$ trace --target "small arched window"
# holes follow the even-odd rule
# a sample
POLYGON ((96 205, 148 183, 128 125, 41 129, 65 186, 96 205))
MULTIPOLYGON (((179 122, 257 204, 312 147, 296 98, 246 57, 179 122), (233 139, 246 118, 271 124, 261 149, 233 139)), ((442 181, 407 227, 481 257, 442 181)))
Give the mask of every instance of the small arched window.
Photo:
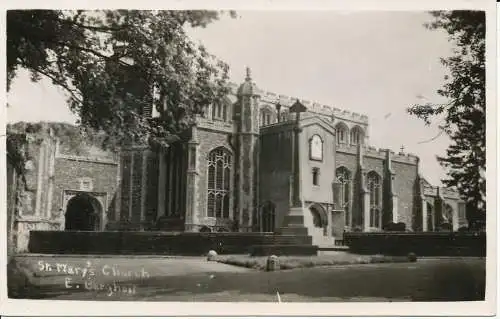
POLYGON ((312 136, 309 142, 309 148, 310 158, 311 160, 322 161, 323 157, 323 142, 322 138, 318 135, 317 134, 312 136))
POLYGON ((357 126, 353 128, 352 129, 350 135, 350 140, 352 145, 364 144, 363 143, 363 132, 361 128, 357 126))
POLYGON ((210 217, 229 218, 230 204, 230 188, 232 160, 232 156, 229 151, 222 147, 211 151, 208 157, 208 181, 207 216, 210 217))
POLYGON ((381 178, 376 172, 372 171, 367 174, 367 187, 369 192, 370 206, 370 227, 377 228, 381 228, 382 218, 381 211, 382 207, 381 202, 381 178))
POLYGON ((349 131, 347 126, 343 123, 338 123, 335 128, 336 130, 336 139, 337 145, 346 144, 348 143, 348 133, 349 131))
POLYGON ((314 186, 318 186, 319 184, 319 175, 320 173, 319 168, 313 168, 312 171, 312 181, 314 186))
POLYGON ((280 118, 280 122, 285 122, 289 120, 289 115, 288 111, 282 111, 280 115, 281 119, 280 118))
POLYGON ((212 119, 226 121, 229 119, 229 112, 228 114, 229 109, 228 104, 224 102, 218 102, 220 103, 215 103, 211 105, 212 111, 212 119))
POLYGON ((266 108, 265 108, 260 111, 260 126, 266 126, 274 123, 274 116, 273 112, 266 108))

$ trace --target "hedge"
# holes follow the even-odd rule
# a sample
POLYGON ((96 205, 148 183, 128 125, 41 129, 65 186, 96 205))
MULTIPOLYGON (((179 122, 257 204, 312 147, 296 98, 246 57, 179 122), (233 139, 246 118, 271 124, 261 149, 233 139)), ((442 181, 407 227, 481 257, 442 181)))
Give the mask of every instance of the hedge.
POLYGON ((363 254, 406 255, 409 253, 414 253, 418 256, 486 256, 486 234, 483 232, 421 232, 371 232, 367 233, 349 232, 344 234, 344 242, 351 252, 363 254))
POLYGON ((133 231, 106 231, 102 232, 82 231, 30 231, 29 250, 32 253, 77 254, 119 254, 123 255, 132 254, 186 255, 197 256, 202 255, 213 249, 220 254, 247 254, 253 251, 253 246, 272 245, 311 245, 312 239, 308 236, 282 235, 255 233, 193 233, 181 232, 175 233, 171 232, 133 231))

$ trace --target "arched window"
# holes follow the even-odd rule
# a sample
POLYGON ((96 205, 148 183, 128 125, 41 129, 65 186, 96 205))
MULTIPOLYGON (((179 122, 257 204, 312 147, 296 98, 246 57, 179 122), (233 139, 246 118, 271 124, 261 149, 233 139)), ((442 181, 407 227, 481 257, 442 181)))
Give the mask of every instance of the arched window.
POLYGON ((288 111, 283 110, 280 115, 281 117, 280 122, 285 122, 289 120, 289 115, 288 111))
POLYGON ((350 227, 351 221, 351 214, 350 210, 351 196, 351 185, 352 181, 350 172, 344 167, 339 167, 336 171, 336 177, 337 181, 340 185, 339 192, 340 190, 339 198, 340 202, 339 205, 344 209, 345 215, 345 225, 350 227))
POLYGON ((343 144, 347 144, 348 142, 348 133, 349 129, 348 128, 345 124, 341 122, 342 123, 338 123, 335 128, 336 130, 336 139, 337 145, 343 144))
POLYGON ((219 102, 221 103, 216 103, 212 104, 211 109, 212 107, 212 119, 227 121, 229 117, 228 110, 228 104, 225 102, 219 102))
POLYGON ((322 161, 323 157, 323 142, 320 136, 318 135, 313 135, 310 140, 309 143, 309 149, 310 159, 313 160, 322 161))
POLYGON ((260 111, 260 126, 266 126, 274 123, 274 114, 269 109, 265 108, 260 111))
POLYGON ((207 216, 210 217, 229 218, 230 204, 230 198, 231 164, 232 156, 225 148, 218 148, 212 151, 211 151, 208 157, 208 183, 207 216))
POLYGON ((350 140, 352 145, 364 144, 363 143, 363 132, 361 128, 357 126, 353 128, 352 129, 350 133, 350 140))
POLYGON ((227 108, 228 110, 227 104, 223 104, 223 111, 222 109, 223 115, 223 120, 226 121, 227 121, 228 117, 228 115, 227 108))
POLYGON ((312 177, 313 185, 318 186, 319 186, 319 175, 320 173, 319 168, 313 168, 312 171, 312 177))
POLYGON ((377 228, 381 228, 382 219, 381 212, 381 178, 377 173, 372 171, 367 174, 367 187, 369 192, 370 204, 370 227, 377 228))

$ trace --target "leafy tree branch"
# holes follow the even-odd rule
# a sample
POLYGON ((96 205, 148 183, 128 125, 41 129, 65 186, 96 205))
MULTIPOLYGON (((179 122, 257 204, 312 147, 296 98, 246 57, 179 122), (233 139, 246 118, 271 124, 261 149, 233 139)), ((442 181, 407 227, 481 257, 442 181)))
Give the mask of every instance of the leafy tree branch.
POLYGON ((457 11, 438 11, 430 13, 435 20, 425 26, 431 30, 442 29, 448 33, 449 39, 454 45, 453 56, 441 59, 442 64, 448 69, 449 74, 445 76, 443 87, 436 92, 450 101, 445 104, 435 104, 429 103, 408 107, 408 112, 423 120, 428 124, 437 116, 443 114, 445 123, 441 126, 452 141, 446 152, 446 156, 437 158, 442 166, 446 168, 448 177, 443 181, 446 186, 455 187, 467 202, 467 216, 470 226, 477 227, 485 223, 486 203, 486 133, 485 66, 485 37, 486 33, 485 12, 481 11, 457 11))

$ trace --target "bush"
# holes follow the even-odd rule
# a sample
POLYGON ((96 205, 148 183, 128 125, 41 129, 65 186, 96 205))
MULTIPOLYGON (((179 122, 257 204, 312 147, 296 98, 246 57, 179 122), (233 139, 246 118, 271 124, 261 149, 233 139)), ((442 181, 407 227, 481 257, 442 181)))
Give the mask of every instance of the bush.
POLYGON ((349 246, 349 251, 360 254, 378 254, 407 256, 408 252, 412 252, 419 256, 485 256, 486 252, 486 233, 480 233, 476 234, 469 232, 448 232, 383 232, 361 233, 345 233, 344 238, 346 246, 349 246))

